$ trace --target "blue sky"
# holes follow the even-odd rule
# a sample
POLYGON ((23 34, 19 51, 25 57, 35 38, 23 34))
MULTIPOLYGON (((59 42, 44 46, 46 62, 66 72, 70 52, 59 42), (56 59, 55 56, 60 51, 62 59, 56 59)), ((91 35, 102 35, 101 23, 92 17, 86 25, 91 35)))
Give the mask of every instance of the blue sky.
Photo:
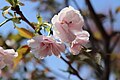
MULTIPOLYGON (((91 0, 92 3, 94 7, 96 12, 100 12, 101 13, 105 12, 107 14, 109 10, 110 8, 111 10, 111 7, 113 12, 115 8, 116 9, 119 5, 120 7, 120 0, 91 0)), ((67 67, 66 63, 65 63, 60 59, 54 56, 50 56, 52 57, 47 57, 45 60, 47 61, 46 65, 57 72, 58 72, 67 77, 68 77, 69 74, 65 73, 59 70, 64 70, 68 69, 65 67, 67 67)), ((39 4, 37 3, 32 3, 28 1, 26 1, 24 2, 25 6, 21 7, 21 10, 25 16, 26 16, 28 20, 32 22, 36 22, 37 21, 36 18, 36 14, 37 12, 33 9, 39 4)), ((17 31, 18 30, 14 29, 12 22, 9 22, 7 23, 1 27, 0 28, 0 36, 1 34, 3 35, 7 35, 8 32, 11 31, 14 33, 17 33, 17 31)), ((85 74, 89 72, 87 69, 89 67, 83 67, 81 72, 80 75, 85 78, 87 76, 89 76, 85 74)), ((115 17, 119 17, 116 22, 115 25, 116 27, 115 28, 116 30, 120 30, 119 25, 120 27, 120 13, 115 17)), ((84 0, 76 0, 78 3, 80 7, 81 8, 85 8, 85 5, 84 0)), ((21 22, 23 23, 18 26, 23 27, 25 27, 30 30, 31 30, 31 29, 28 24, 25 23, 25 22, 21 22)), ((3 6, 8 5, 10 5, 4 1, 6 0, 1 0, 0 3, 0 10, 3 6)), ((2 16, 1 11, 0 12, 0 23, 5 20, 2 16)), ((77 7, 73 4, 72 0, 71 0, 70 5, 74 7, 75 8, 77 7)), ((73 77, 72 75, 71 80, 79 80, 74 76, 73 77)), ((43 18, 43 20, 45 16, 46 18, 46 15, 45 14, 41 14, 41 15, 43 18)), ((59 80, 63 80, 63 79, 59 77, 59 80)), ((112 78, 114 77, 111 77, 111 80, 113 80, 112 78)), ((93 80, 92 78, 91 80, 93 80)))

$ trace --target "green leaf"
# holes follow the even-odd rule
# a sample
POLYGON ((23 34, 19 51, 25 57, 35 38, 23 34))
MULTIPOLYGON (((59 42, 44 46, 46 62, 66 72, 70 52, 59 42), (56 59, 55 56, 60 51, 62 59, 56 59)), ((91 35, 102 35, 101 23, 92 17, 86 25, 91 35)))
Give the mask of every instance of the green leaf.
POLYGON ((41 25, 42 23, 42 17, 39 15, 37 15, 38 24, 41 25))
POLYGON ((120 6, 116 8, 116 13, 120 12, 120 6))
POLYGON ((10 12, 8 12, 9 15, 13 17, 13 14, 10 12))
POLYGON ((31 38, 35 36, 34 35, 33 33, 29 31, 24 28, 22 28, 16 27, 16 28, 19 32, 19 34, 23 37, 27 38, 31 38))
POLYGON ((24 6, 24 3, 20 2, 19 3, 20 6, 24 6))
POLYGON ((24 37, 22 37, 18 34, 11 34, 7 37, 11 40, 13 40, 17 42, 21 41, 23 38, 24 37))
POLYGON ((20 23, 20 18, 18 17, 14 17, 16 18, 12 18, 12 21, 15 23, 20 24, 21 22, 20 23))
POLYGON ((11 13, 9 12, 10 8, 11 7, 4 7, 2 10, 4 11, 2 13, 3 17, 8 18, 4 15, 11 13))
POLYGON ((18 5, 19 1, 20 0, 5 0, 13 6, 11 7, 16 7, 18 5))
POLYGON ((10 7, 11 6, 6 6, 1 9, 1 10, 5 11, 9 9, 10 7))
POLYGON ((45 27, 47 26, 51 27, 52 25, 46 22, 45 22, 41 25, 45 27))
POLYGON ((10 6, 6 6, 0 10, 4 11, 2 13, 3 17, 8 18, 4 15, 8 14, 13 17, 13 14, 10 12, 9 11, 11 7, 10 6))
POLYGON ((13 0, 5 0, 12 5, 13 5, 13 0))
POLYGON ((46 22, 45 21, 42 25, 44 28, 46 32, 47 30, 48 34, 49 35, 51 31, 51 24, 50 24, 46 22))
POLYGON ((48 32, 49 35, 50 33, 51 29, 50 31, 51 27, 48 26, 48 27, 44 29, 48 32))

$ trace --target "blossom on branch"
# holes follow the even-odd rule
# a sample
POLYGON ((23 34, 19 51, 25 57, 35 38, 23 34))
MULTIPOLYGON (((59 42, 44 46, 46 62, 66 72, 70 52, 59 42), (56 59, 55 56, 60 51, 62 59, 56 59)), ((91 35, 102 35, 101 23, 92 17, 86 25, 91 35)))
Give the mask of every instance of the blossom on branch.
POLYGON ((28 44, 31 48, 31 53, 33 53, 34 54, 36 58, 41 59, 47 56, 51 56, 53 54, 56 56, 60 57, 60 52, 64 52, 65 50, 65 46, 59 42, 57 42, 51 37, 49 36, 39 35, 34 37, 30 40, 28 40, 28 44))
POLYGON ((70 48, 70 52, 74 55, 80 54, 79 53, 81 49, 83 44, 86 44, 89 40, 89 36, 90 36, 88 32, 84 30, 82 30, 82 31, 76 34, 76 38, 72 43, 70 48))
POLYGON ((18 56, 18 53, 13 50, 15 49, 8 49, 4 50, 1 46, 0 48, 0 69, 4 68, 6 65, 11 68, 12 68, 14 63, 13 60, 14 58, 18 56))
POLYGON ((75 55, 77 55, 80 51, 82 46, 80 45, 87 43, 89 40, 89 36, 90 36, 88 32, 82 29, 83 25, 84 25, 84 21, 83 18, 78 10, 76 10, 72 7, 71 6, 67 7, 61 10, 58 14, 59 15, 55 15, 52 19, 53 29, 53 37, 54 35, 56 39, 57 38, 63 42, 65 42, 69 44, 71 44, 70 47, 70 52, 75 55))
POLYGON ((54 36, 60 38, 61 41, 66 42, 71 42, 76 38, 75 33, 81 31, 84 24, 84 22, 83 18, 78 10, 76 10, 72 7, 70 6, 68 7, 67 7, 61 10, 58 14, 59 15, 55 15, 52 19, 51 22, 52 20, 53 28, 53 32, 54 36))

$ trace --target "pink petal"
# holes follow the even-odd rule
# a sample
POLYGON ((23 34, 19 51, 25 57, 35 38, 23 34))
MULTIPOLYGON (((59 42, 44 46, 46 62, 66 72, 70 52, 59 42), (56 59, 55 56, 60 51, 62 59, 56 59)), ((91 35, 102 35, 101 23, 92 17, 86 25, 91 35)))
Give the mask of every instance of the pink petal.
POLYGON ((77 42, 83 44, 89 41, 89 36, 90 36, 88 32, 83 30, 83 31, 80 32, 75 35, 77 36, 75 42, 77 42))
POLYGON ((6 65, 3 61, 0 61, 0 69, 4 68, 6 65))
POLYGON ((64 18, 63 17, 63 21, 66 21, 67 23, 71 22, 74 17, 76 13, 72 10, 68 10, 70 11, 66 12, 66 14, 64 18))
POLYGON ((56 24, 54 23, 59 22, 58 15, 55 15, 51 20, 52 24, 56 24))
POLYGON ((80 21, 77 23, 71 23, 69 26, 71 31, 75 34, 81 31, 84 24, 84 23, 80 21))
POLYGON ((60 50, 59 50, 57 45, 55 44, 53 44, 52 47, 52 51, 54 55, 59 57, 60 55, 60 50))
POLYGON ((71 49, 70 47, 70 52, 74 55, 78 55, 80 52, 81 48, 82 48, 80 44, 72 44, 71 49))
POLYGON ((67 24, 64 24, 56 23, 54 28, 56 28, 54 29, 58 31, 55 31, 55 35, 59 37, 63 42, 72 42, 75 38, 76 37, 68 28, 67 24))
POLYGON ((54 55, 60 57, 60 52, 64 52, 65 50, 65 46, 62 44, 56 43, 52 45, 52 51, 54 55))

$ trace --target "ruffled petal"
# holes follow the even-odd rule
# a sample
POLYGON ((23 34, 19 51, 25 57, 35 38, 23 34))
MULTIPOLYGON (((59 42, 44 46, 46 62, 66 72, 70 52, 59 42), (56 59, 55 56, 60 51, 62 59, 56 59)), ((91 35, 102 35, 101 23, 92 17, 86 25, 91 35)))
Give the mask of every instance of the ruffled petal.
POLYGON ((60 41, 67 42, 72 42, 75 38, 76 36, 69 30, 67 25, 58 23, 56 23, 54 28, 55 28, 56 31, 54 31, 56 36, 57 36, 62 40, 60 41))
POLYGON ((80 44, 75 43, 74 45, 73 43, 70 49, 70 52, 74 55, 78 55, 79 54, 82 47, 80 44))

